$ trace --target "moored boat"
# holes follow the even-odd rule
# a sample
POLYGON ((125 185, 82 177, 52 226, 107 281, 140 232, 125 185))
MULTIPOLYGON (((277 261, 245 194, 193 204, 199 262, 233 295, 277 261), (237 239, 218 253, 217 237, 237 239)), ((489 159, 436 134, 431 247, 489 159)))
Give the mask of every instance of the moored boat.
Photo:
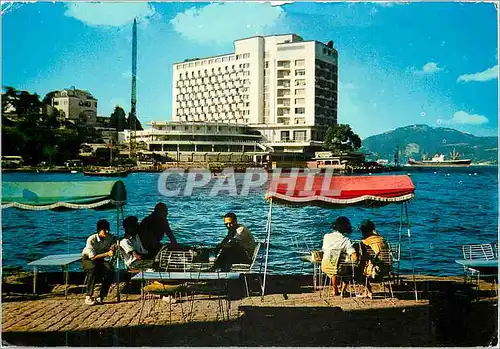
POLYGON ((107 168, 102 168, 95 170, 82 171, 85 176, 91 176, 112 177, 125 177, 128 175, 128 171, 123 169, 109 167, 107 168))

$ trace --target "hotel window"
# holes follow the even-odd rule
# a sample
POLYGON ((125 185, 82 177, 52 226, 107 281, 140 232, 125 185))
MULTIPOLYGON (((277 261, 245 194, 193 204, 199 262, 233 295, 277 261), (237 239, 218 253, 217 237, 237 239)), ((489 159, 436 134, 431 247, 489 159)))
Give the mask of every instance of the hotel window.
POLYGON ((295 81, 295 86, 305 86, 306 84, 306 83, 305 79, 299 79, 295 81))
POLYGON ((267 61, 265 61, 265 67, 266 69, 269 68, 269 62, 267 61))
POLYGON ((284 141, 289 141, 290 139, 290 131, 281 131, 281 140, 284 141))
POLYGON ((250 56, 250 54, 248 53, 247 53, 243 54, 243 56, 244 60, 245 58, 249 58, 250 56))
POLYGON ((305 60, 303 59, 299 60, 295 60, 295 66, 298 67, 303 67, 305 64, 305 60))
POLYGON ((305 141, 306 139, 306 131, 295 131, 293 132, 294 138, 294 140, 299 141, 305 141))
POLYGON ((305 69, 298 69, 296 70, 295 71, 295 75, 297 76, 301 76, 305 75, 305 69))
POLYGON ((277 64, 278 67, 283 68, 290 68, 290 61, 278 61, 277 64))
POLYGON ((305 108, 301 107, 297 108, 295 108, 295 114, 305 114, 305 108))
POLYGON ((296 89, 295 91, 295 95, 300 96, 304 96, 305 94, 305 89, 296 89))
POLYGON ((305 103, 305 99, 303 98, 296 98, 295 100, 295 104, 303 104, 305 103))

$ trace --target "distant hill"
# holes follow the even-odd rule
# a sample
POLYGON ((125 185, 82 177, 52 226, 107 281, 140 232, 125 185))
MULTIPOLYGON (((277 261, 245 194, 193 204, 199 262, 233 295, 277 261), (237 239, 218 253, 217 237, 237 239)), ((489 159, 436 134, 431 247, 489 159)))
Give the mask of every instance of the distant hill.
POLYGON ((408 158, 421 159, 424 152, 431 158, 435 153, 440 153, 445 155, 446 159, 450 158, 450 153, 455 149, 460 155, 460 159, 472 159, 473 163, 486 162, 497 164, 498 154, 498 137, 480 137, 449 128, 436 127, 436 128, 425 125, 410 125, 380 134, 368 137, 362 141, 362 146, 361 150, 367 154, 367 159, 373 160, 380 159, 386 159, 392 162, 396 148, 399 144, 401 163, 406 163, 408 158))

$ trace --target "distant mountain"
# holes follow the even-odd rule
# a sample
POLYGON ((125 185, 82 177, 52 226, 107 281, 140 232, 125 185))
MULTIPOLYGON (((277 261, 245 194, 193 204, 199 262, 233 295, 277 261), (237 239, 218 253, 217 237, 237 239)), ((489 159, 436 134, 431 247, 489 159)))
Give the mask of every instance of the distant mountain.
POLYGON ((400 162, 405 164, 408 158, 412 158, 418 160, 422 159, 423 152, 427 154, 430 159, 435 153, 445 154, 446 159, 450 159, 450 153, 455 149, 460 155, 460 159, 472 159, 473 163, 486 162, 497 164, 498 154, 498 137, 479 137, 450 128, 432 127, 425 125, 410 125, 380 134, 368 137, 362 141, 362 146, 361 151, 367 154, 367 159, 373 160, 380 159, 386 159, 392 162, 397 145, 400 150, 400 162))

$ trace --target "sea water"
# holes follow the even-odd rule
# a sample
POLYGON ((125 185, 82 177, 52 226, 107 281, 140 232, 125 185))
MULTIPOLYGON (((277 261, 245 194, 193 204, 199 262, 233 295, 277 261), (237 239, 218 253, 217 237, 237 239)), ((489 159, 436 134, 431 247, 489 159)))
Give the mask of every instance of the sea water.
MULTIPOLYGON (((410 176, 416 188, 416 197, 409 202, 408 209, 410 236, 404 223, 401 238, 402 248, 402 272, 408 272, 414 269, 417 274, 444 275, 457 275, 462 273, 462 267, 453 261, 462 258, 461 246, 465 244, 494 243, 498 242, 498 167, 468 167, 468 168, 412 170, 410 176)), ((133 173, 124 179, 128 194, 128 202, 124 209, 125 216, 134 215, 141 219, 151 212, 156 203, 162 201, 168 205, 170 225, 180 243, 202 246, 214 246, 222 240, 226 233, 222 218, 227 211, 234 211, 238 216, 239 222, 245 224, 259 241, 265 239, 266 227, 269 205, 264 199, 265 186, 250 191, 248 196, 229 196, 225 191, 214 197, 209 195, 211 187, 195 189, 192 196, 164 197, 158 191, 159 173, 133 173)), ((377 208, 353 208, 334 209, 311 207, 298 208, 274 205, 272 210, 271 241, 269 255, 271 272, 277 274, 311 273, 311 266, 301 262, 300 258, 304 251, 321 248, 323 235, 331 229, 331 224, 337 216, 344 215, 350 218, 355 228, 350 239, 360 239, 360 232, 356 228, 363 219, 368 218, 376 224, 378 232, 391 242, 397 243, 400 239, 401 205, 395 204, 377 208)), ((50 254, 80 253, 89 234, 94 233, 96 221, 102 218, 109 220, 115 233, 117 221, 115 210, 99 211, 86 210, 59 212, 45 211, 24 211, 11 208, 2 210, 3 267, 21 266, 26 269, 26 263, 50 254)), ((106 180, 86 177, 81 174, 65 174, 7 173, 2 176, 2 181, 53 181, 106 180)), ((236 182, 240 189, 243 175, 236 174, 236 182)), ((407 220, 403 212, 403 223, 407 220)), ((407 174, 408 170, 398 174, 407 174)))

